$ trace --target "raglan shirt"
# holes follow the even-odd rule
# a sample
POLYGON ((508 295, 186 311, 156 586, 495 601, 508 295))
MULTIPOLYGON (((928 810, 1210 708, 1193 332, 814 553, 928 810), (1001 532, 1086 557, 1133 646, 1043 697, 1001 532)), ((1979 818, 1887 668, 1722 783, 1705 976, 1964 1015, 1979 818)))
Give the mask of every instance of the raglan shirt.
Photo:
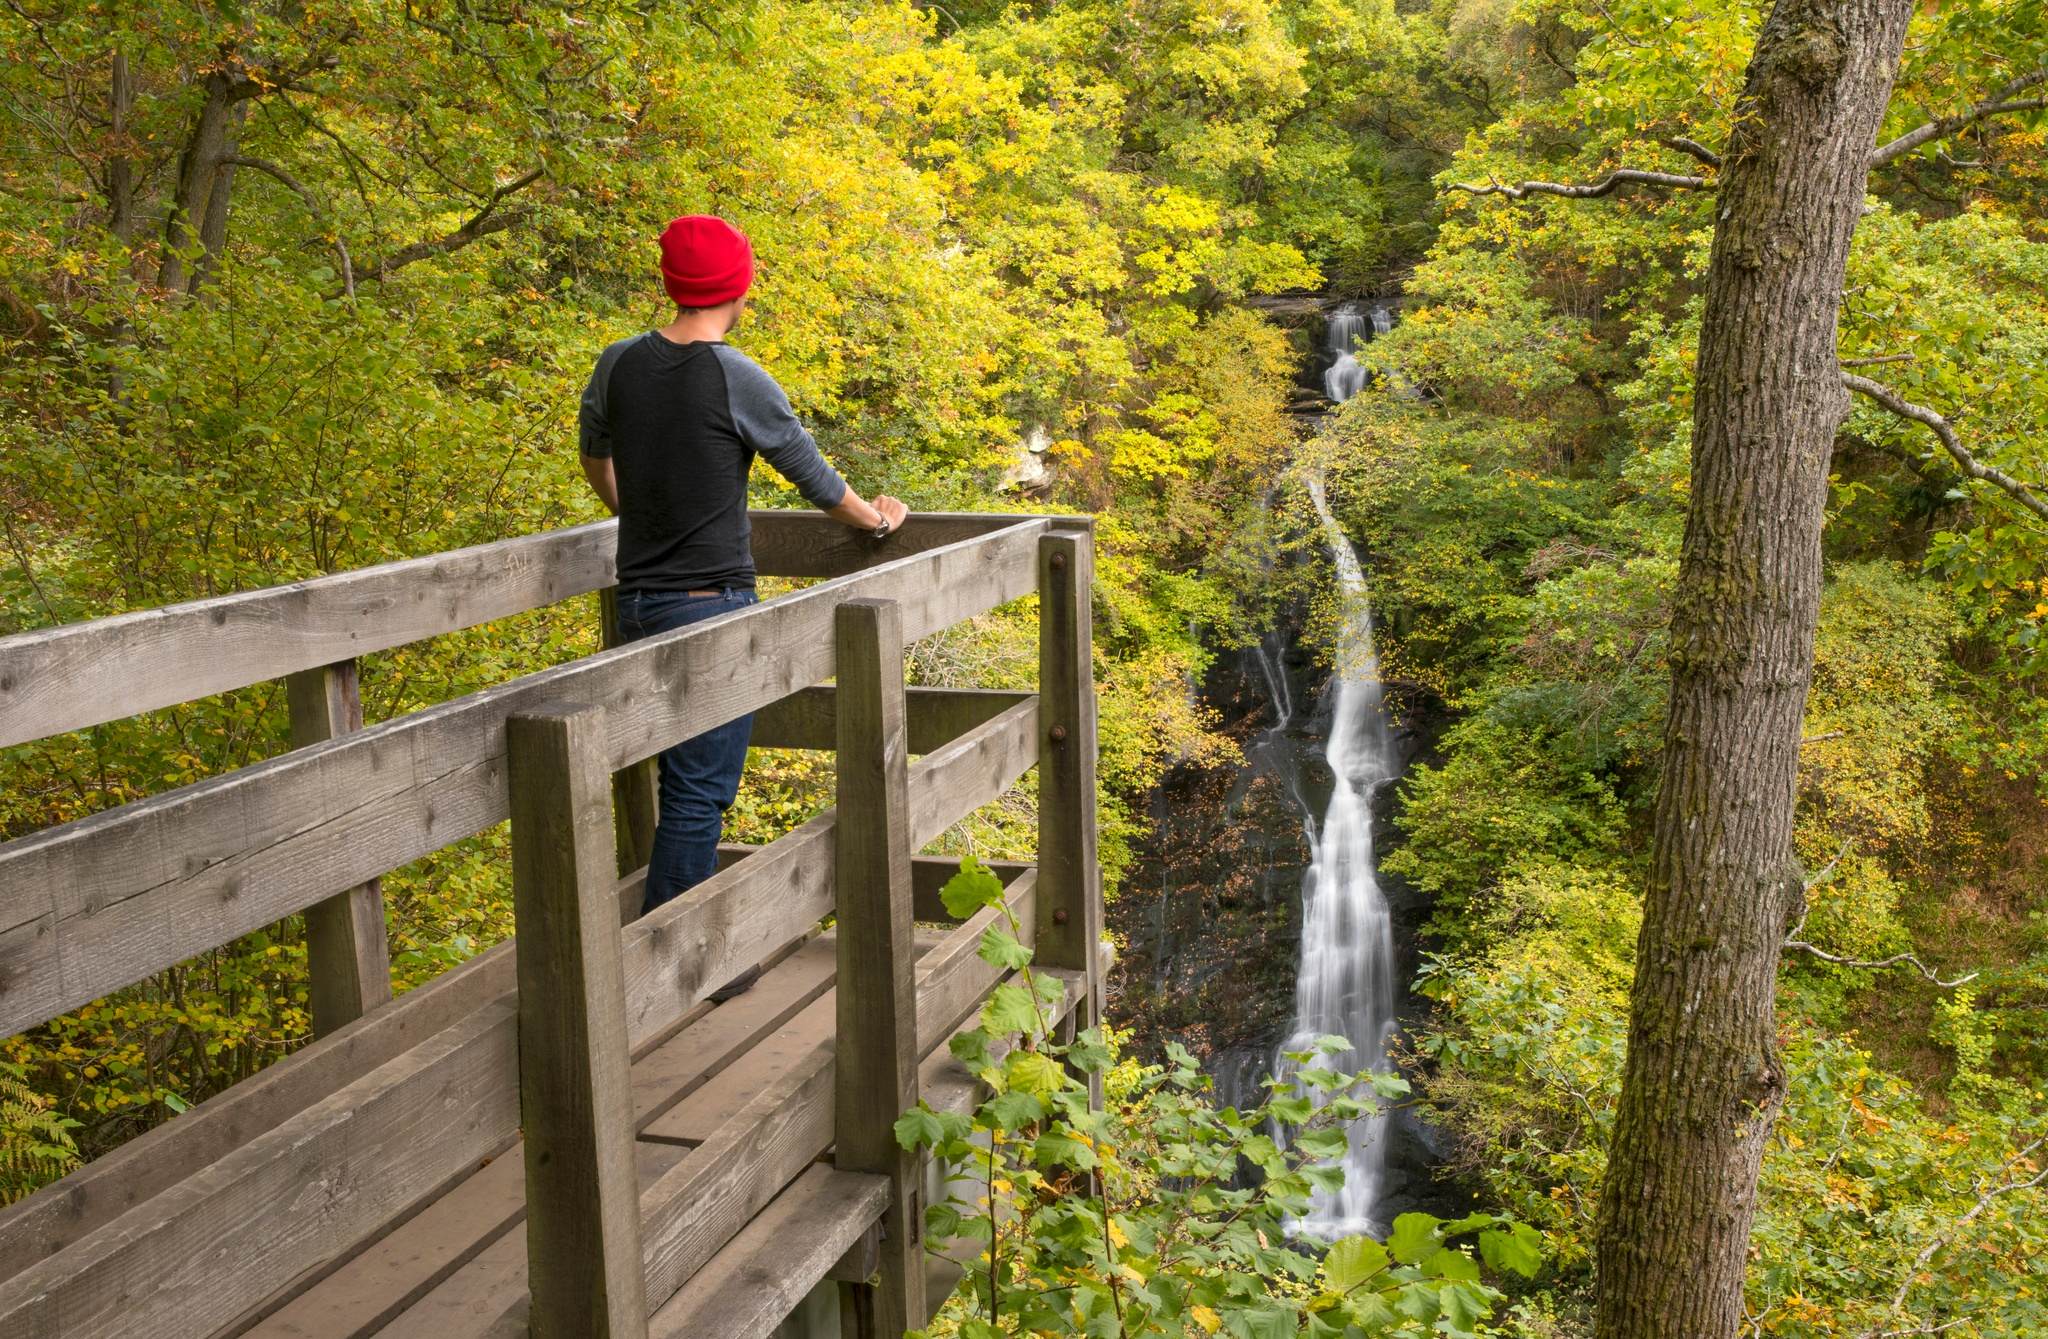
POLYGON ((761 455, 814 506, 828 510, 845 498, 846 486, 794 414, 786 395, 770 375, 744 353, 722 342, 675 343, 652 331, 613 343, 602 352, 581 400, 580 447, 585 456, 613 459, 619 498, 618 586, 621 590, 666 592, 754 587, 755 578, 747 510, 747 481, 754 456, 761 455))

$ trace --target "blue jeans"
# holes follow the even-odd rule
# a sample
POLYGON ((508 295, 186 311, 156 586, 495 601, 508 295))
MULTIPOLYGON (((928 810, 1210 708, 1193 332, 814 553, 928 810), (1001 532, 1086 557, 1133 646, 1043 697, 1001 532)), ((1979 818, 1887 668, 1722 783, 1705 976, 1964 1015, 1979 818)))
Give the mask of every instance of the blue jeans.
MULTIPOLYGON (((750 713, 662 751, 659 755, 659 815, 647 877, 643 915, 710 877, 718 868, 717 850, 725 811, 734 802, 749 745, 753 717, 750 713)), ((672 592, 620 592, 618 603, 620 637, 627 643, 702 621, 757 603, 753 590, 727 589, 707 594, 672 592)))

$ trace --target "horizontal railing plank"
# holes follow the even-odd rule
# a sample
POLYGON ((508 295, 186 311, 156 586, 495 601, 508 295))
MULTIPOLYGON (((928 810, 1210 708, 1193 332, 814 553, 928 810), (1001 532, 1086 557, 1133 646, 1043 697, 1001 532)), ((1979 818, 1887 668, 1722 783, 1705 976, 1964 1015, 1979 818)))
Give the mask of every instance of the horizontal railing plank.
MULTIPOLYGON (((945 909, 940 895, 944 885, 959 872, 960 860, 953 856, 920 856, 913 857, 912 865, 914 917, 921 922, 944 923, 958 920, 945 909)), ((983 859, 980 863, 1006 885, 1023 873, 1035 867, 1030 862, 983 859)), ((735 843, 721 843, 719 850, 720 867, 725 868, 764 849, 760 846, 735 843)), ((630 883, 633 906, 637 909, 641 884, 637 877, 621 884, 623 897, 630 883)))
POLYGON ((815 1165, 783 1192, 650 1320, 649 1339, 766 1339, 879 1217, 890 1196, 888 1179, 815 1165))
MULTIPOLYGON (((0 637, 0 748, 113 721, 486 623, 607 587, 615 580, 616 522, 609 520, 260 589, 0 637)), ((833 578, 993 532, 1028 517, 969 513, 920 514, 882 545, 814 511, 757 510, 750 513, 754 558, 761 575, 833 578)), ((1086 519, 1058 518, 1063 529, 1086 519)))
POLYGON ((888 598, 902 604, 906 636, 921 637, 1036 589, 1035 544, 1049 523, 1034 519, 979 538, 890 562, 770 602, 580 660, 331 741, 0 846, 0 1035, 16 1032, 476 833, 506 817, 503 720, 546 701, 604 706, 611 766, 616 769, 831 675, 833 609, 849 598, 888 598))
MULTIPOLYGON (((477 1109, 460 1132, 440 1131, 405 1160, 408 1187, 438 1186, 509 1141, 516 1129, 515 1043, 507 949, 503 947, 365 1019, 327 1044, 336 1047, 354 1032, 421 1038, 400 1020, 454 1017, 450 1000, 498 1023, 479 1030, 472 1021, 435 1036, 300 1114, 277 1119, 275 1100, 261 1108, 277 1123, 262 1132, 223 1123, 180 1160, 170 1186, 136 1213, 90 1238, 76 1221, 50 1247, 78 1243, 61 1258, 16 1276, 22 1288, 52 1292, 67 1327, 76 1311, 80 1334, 101 1334, 97 1295, 74 1280, 91 1272, 132 1296, 157 1296, 172 1316, 193 1315, 208 1325, 238 1318, 298 1272, 330 1260, 404 1208, 403 1189, 388 1182, 385 1144, 410 1139, 404 1121, 446 1119, 445 1075, 459 1074, 477 1109), (295 1216, 292 1268, 250 1269, 188 1298, 217 1247, 196 1248, 198 1221, 258 1222, 290 1208, 290 1175, 346 1190, 323 1191, 319 1214, 295 1216), (338 1121, 333 1102, 359 1104, 360 1120, 338 1121), (419 1085, 413 1102, 396 1089, 400 1079, 419 1085), (222 1143, 240 1128, 246 1141, 233 1149, 222 1143), (416 1063, 423 1053, 435 1059, 430 1073, 416 1063)), ((622 932, 630 1037, 636 1050, 675 1025, 716 985, 807 931, 832 907, 832 813, 827 811, 622 932)), ((1037 699, 1029 696, 910 768, 913 839, 923 843, 1003 792, 1031 762, 1015 741, 1034 737, 1037 699), (989 768, 990 757, 1007 760, 1008 772, 989 768)), ((923 1042, 933 1043, 992 982, 993 970, 972 955, 982 925, 979 919, 952 933, 931 955, 923 1042)), ((62 1190, 47 1195, 21 1231, 30 1242, 33 1224, 65 1224, 62 1190)), ((0 1284, 0 1322, 45 1314, 0 1284)), ((1009 895, 1030 924, 1031 875, 1011 885, 1009 895)))
POLYGON ((510 944, 504 944, 452 969, 337 1033, 312 1044, 0 1212, 0 1269, 9 1275, 63 1249, 414 1046, 510 993, 514 985, 510 944))
MULTIPOLYGON (((913 687, 906 689, 906 720, 909 752, 914 755, 929 753, 1032 695, 1027 692, 996 690, 913 687)), ((836 750, 836 690, 831 686, 813 686, 775 702, 754 715, 751 743, 753 747, 822 750, 836 750)))
MULTIPOLYGON (((643 1247, 647 1255, 647 1299, 650 1310, 660 1308, 762 1209, 830 1146, 833 1127, 833 1048, 827 1041, 765 1084, 748 1103, 642 1194, 643 1247)), ((957 928, 918 962, 918 1053, 927 1056, 941 1047, 960 1022, 963 1001, 983 999, 1004 975, 973 951, 985 926, 1000 913, 991 907, 957 928)), ((525 1333, 527 1310, 523 1296, 478 1333, 507 1339, 525 1333)), ((1010 888, 1006 900, 1030 936, 1032 879, 1010 888)), ((524 1271, 503 1286, 524 1288, 524 1271)), ((810 1008, 820 1012, 829 1001, 822 1000, 810 1008)))
POLYGON ((136 1334, 140 1306, 152 1339, 206 1336, 237 1319, 283 1282, 356 1245, 440 1190, 455 1172, 501 1149, 518 1129, 516 1014, 506 999, 496 1002, 237 1149, 61 1255, 40 1262, 0 1284, 0 1334, 77 1339, 114 1339, 136 1334))
MULTIPOLYGON (((681 1014, 758 957, 760 946, 784 941, 833 911, 836 862, 832 826, 836 811, 828 810, 626 928, 621 942, 629 1039, 635 1044, 671 1025, 681 1014)), ((912 846, 925 845, 962 818, 1001 795, 1033 762, 1038 700, 1030 695, 989 721, 912 764, 909 777, 912 846)))

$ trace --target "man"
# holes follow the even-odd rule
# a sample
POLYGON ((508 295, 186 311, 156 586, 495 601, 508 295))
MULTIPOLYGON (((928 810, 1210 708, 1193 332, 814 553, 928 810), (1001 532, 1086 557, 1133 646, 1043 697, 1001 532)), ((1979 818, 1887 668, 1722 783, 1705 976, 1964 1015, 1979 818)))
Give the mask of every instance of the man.
MULTIPOLYGON (((660 238, 660 271, 678 313, 669 325, 613 343, 600 356, 581 400, 581 455, 586 477, 606 506, 618 516, 619 635, 629 642, 733 611, 756 603, 746 498, 750 467, 757 453, 825 513, 880 540, 903 525, 908 509, 891 496, 864 502, 823 458, 774 379, 745 355, 722 340, 741 320, 754 269, 751 244, 737 228, 715 216, 693 215, 674 219, 660 238)), ((665 750, 659 755, 660 809, 642 915, 714 874, 723 816, 735 797, 751 733, 750 714, 665 750)), ((719 992, 722 997, 751 985, 752 973, 719 992)))

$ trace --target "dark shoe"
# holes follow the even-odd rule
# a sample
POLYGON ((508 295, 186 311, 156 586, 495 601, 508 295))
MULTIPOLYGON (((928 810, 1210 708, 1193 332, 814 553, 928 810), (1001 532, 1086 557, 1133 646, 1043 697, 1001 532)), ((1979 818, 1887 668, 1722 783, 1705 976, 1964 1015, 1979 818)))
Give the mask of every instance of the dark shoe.
POLYGON ((757 965, 749 968, 713 992, 708 998, 715 1004, 722 1004, 748 992, 760 978, 761 972, 757 965))

